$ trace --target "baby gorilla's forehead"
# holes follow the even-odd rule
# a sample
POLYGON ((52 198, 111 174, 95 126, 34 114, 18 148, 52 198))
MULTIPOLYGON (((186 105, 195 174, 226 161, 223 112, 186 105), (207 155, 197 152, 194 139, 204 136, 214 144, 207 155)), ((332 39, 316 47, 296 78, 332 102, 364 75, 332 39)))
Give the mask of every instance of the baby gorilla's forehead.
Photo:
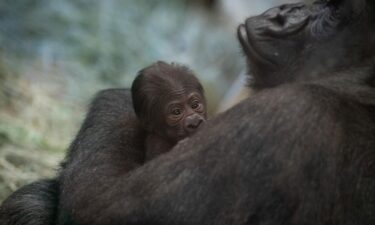
POLYGON ((163 102, 165 105, 178 104, 183 104, 195 99, 199 100, 203 100, 204 97, 203 96, 198 90, 192 90, 190 91, 177 91, 173 93, 172 93, 164 98, 163 102))

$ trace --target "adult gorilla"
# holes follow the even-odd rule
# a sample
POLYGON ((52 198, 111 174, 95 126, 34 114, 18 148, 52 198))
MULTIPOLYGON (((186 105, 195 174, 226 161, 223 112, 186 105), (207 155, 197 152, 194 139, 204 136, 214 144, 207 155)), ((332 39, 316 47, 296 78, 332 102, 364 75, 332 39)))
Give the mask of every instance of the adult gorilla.
MULTIPOLYGON (((141 166, 142 157, 136 154, 138 141, 137 125, 128 121, 118 126, 115 122, 122 113, 129 118, 134 116, 130 110, 128 91, 112 90, 102 92, 93 103, 87 118, 71 147, 59 178, 59 197, 58 224, 226 224, 302 224, 307 225, 328 224, 375 225, 375 72, 374 68, 375 48, 375 3, 371 0, 333 0, 319 2, 309 7, 299 4, 284 5, 271 9, 259 16, 247 19, 245 24, 239 26, 238 35, 253 74, 252 84, 258 91, 255 95, 213 119, 193 137, 177 146, 172 151, 141 166), (122 142, 126 148, 118 148, 122 142)), ((20 203, 24 197, 16 192, 3 204, 3 210, 13 207, 26 211, 24 206, 17 205, 12 199, 17 199, 20 203)), ((53 199, 48 203, 45 199, 39 205, 52 205, 53 199)))

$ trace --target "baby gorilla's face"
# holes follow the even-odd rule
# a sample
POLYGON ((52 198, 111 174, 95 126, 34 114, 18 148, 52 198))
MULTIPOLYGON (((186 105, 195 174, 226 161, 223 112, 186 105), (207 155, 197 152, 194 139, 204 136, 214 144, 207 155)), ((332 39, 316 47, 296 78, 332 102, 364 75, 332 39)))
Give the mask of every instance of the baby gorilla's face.
POLYGON ((163 106, 162 116, 163 120, 161 125, 164 129, 160 131, 164 133, 162 135, 172 142, 177 142, 195 133, 201 126, 205 121, 207 116, 206 109, 206 104, 204 96, 198 91, 192 91, 187 93, 183 91, 181 92, 176 92, 172 94, 165 99, 163 106))

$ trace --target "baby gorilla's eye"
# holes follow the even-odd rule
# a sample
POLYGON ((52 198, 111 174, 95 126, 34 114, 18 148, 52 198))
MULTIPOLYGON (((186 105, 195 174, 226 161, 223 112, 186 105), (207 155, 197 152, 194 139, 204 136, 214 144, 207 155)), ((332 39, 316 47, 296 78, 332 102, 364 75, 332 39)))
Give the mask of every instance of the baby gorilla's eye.
POLYGON ((181 114, 181 110, 179 109, 173 109, 172 112, 173 115, 180 115, 181 114))
POLYGON ((191 106, 192 109, 195 109, 199 107, 199 103, 197 102, 193 102, 191 106))
POLYGON ((201 103, 197 100, 193 100, 195 101, 192 101, 191 106, 192 109, 196 109, 199 108, 200 104, 201 103))

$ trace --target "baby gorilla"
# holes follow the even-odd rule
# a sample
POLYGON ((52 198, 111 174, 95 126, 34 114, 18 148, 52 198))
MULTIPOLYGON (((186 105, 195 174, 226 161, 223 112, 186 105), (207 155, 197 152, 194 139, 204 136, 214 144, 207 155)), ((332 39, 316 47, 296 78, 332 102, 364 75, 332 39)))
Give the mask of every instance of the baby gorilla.
POLYGON ((206 109, 206 102, 203 87, 190 69, 186 67, 174 63, 170 64, 159 61, 139 71, 132 85, 131 91, 134 109, 136 114, 145 130, 148 132, 145 143, 146 153, 146 161, 170 150, 179 141, 195 133, 200 126, 205 122, 207 116, 206 109))

